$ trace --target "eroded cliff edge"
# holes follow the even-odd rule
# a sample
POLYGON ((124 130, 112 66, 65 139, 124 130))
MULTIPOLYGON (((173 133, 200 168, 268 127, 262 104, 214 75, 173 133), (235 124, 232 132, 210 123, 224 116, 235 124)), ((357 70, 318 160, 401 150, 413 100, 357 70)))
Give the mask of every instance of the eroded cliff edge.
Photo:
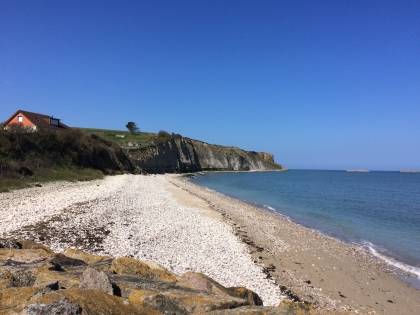
POLYGON ((249 151, 245 151, 235 147, 227 147, 210 144, 176 135, 168 138, 152 146, 129 151, 128 154, 134 163, 143 171, 150 173, 178 173, 202 171, 253 171, 276 170, 287 170, 280 165, 274 162, 274 156, 269 153, 249 151))

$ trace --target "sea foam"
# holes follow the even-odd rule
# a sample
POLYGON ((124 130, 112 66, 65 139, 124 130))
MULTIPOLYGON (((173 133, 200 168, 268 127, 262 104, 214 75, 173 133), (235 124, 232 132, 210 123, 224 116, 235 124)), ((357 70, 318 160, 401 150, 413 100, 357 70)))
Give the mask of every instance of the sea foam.
POLYGON ((410 273, 416 276, 420 281, 420 268, 409 265, 401 262, 380 252, 375 245, 369 242, 363 242, 363 247, 368 250, 371 254, 386 262, 387 264, 397 268, 405 272, 410 273))

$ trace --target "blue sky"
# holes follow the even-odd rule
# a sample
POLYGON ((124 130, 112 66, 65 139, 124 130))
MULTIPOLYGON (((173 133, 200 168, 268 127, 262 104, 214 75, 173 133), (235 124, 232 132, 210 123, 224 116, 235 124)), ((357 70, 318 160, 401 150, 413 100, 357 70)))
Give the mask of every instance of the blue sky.
POLYGON ((124 129, 127 121, 135 121, 142 131, 156 132, 164 130, 211 143, 237 146, 246 150, 265 151, 273 153, 277 162, 290 168, 335 169, 357 168, 379 170, 420 169, 420 1, 158 1, 4 1, 0 1, 0 120, 5 121, 17 108, 54 115, 70 126, 117 129, 124 129))

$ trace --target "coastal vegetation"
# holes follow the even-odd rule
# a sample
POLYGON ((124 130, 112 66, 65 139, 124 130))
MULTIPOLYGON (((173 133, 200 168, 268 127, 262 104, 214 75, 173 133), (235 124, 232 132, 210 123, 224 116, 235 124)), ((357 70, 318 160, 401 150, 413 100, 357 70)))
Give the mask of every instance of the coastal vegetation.
POLYGON ((156 133, 144 132, 139 131, 139 132, 132 133, 129 131, 116 130, 108 129, 82 128, 73 128, 73 129, 81 131, 85 133, 94 134, 102 138, 104 138, 116 143, 121 147, 125 149, 130 149, 134 148, 127 145, 130 143, 137 143, 139 147, 148 147, 154 137, 155 139, 158 135, 156 133))
POLYGON ((8 130, 0 129, 0 192, 12 189, 27 187, 37 183, 54 180, 68 180, 72 181, 85 180, 90 180, 103 177, 104 174, 120 174, 134 169, 124 152, 116 143, 98 135, 76 130, 72 130, 59 133, 41 130, 35 133, 20 127, 16 127, 8 130))
POLYGON ((128 131, 106 129, 84 128, 72 128, 87 133, 94 134, 107 139, 116 143, 122 148, 128 150, 134 150, 140 148, 145 148, 158 145, 163 143, 171 139, 183 137, 181 135, 161 130, 157 133, 147 132, 142 132, 140 131, 132 133, 128 131))
POLYGON ((136 134, 136 133, 140 132, 140 130, 137 126, 135 122, 128 122, 126 126, 126 127, 132 135, 136 134))
POLYGON ((6 130, 0 128, 0 192, 21 188, 29 187, 46 181, 65 180, 72 181, 97 179, 105 175, 120 174, 125 172, 172 173, 209 170, 230 171, 263 170, 270 169, 281 170, 282 166, 274 162, 274 158, 271 154, 251 151, 245 151, 236 147, 232 147, 208 144, 204 142, 182 137, 181 135, 161 130, 157 133, 114 130, 86 128, 75 128, 61 132, 41 130, 34 132, 30 129, 15 126, 6 130), (185 160, 180 160, 181 155, 185 155, 185 160))

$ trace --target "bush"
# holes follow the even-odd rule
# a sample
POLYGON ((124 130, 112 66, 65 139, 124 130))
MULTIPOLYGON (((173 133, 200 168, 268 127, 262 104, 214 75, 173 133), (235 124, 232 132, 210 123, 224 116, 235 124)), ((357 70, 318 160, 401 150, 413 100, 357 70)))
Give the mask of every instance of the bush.
POLYGON ((160 130, 158 133, 158 137, 165 138, 167 138, 171 136, 169 133, 163 130, 160 130))
POLYGON ((104 174, 119 174, 125 171, 132 171, 134 167, 122 149, 115 143, 107 139, 82 132, 78 130, 72 130, 59 133, 41 130, 36 132, 23 128, 13 128, 6 131, 0 130, 0 178, 4 185, 9 184, 15 187, 26 186, 23 180, 35 181, 39 179, 44 180, 88 180, 100 177, 104 174), (3 181, 7 179, 16 181, 3 181))

